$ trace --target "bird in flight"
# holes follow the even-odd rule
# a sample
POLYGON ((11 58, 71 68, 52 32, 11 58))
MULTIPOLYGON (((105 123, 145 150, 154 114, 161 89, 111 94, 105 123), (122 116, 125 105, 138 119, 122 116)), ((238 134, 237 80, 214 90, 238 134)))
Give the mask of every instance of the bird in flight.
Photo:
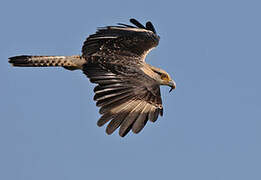
POLYGON ((9 61, 13 66, 24 67, 42 67, 59 66, 69 70, 82 70, 85 75, 89 78, 92 83, 98 84, 94 89, 96 105, 100 108, 99 112, 101 116, 97 123, 98 126, 102 126, 107 123, 106 133, 111 134, 119 127, 119 136, 124 137, 131 129, 133 133, 139 133, 144 127, 148 121, 154 122, 158 119, 158 115, 163 115, 163 109, 160 91, 160 85, 170 86, 170 91, 174 89, 176 85, 167 72, 161 69, 148 64, 145 61, 146 56, 152 49, 158 45, 160 38, 156 33, 155 29, 152 23, 148 21, 145 26, 133 18, 129 21, 134 25, 129 25, 120 23, 115 26, 108 26, 98 29, 95 34, 90 35, 86 40, 82 48, 82 55, 66 56, 37 56, 25 55, 10 57, 9 61))

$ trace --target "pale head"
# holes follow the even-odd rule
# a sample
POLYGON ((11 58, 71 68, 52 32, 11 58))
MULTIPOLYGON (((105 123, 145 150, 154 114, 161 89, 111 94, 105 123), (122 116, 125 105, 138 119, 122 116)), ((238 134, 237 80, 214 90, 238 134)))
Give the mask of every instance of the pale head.
POLYGON ((176 88, 176 84, 174 80, 173 81, 169 74, 165 71, 161 69, 156 67, 150 66, 151 70, 155 73, 154 77, 157 82, 159 82, 160 85, 166 85, 171 87, 170 92, 174 89, 176 88))

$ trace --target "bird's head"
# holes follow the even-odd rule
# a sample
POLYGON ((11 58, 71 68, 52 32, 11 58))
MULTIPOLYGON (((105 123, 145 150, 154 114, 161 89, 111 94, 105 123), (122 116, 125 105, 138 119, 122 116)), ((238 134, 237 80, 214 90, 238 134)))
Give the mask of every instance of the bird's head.
POLYGON ((155 76, 154 76, 156 81, 159 82, 160 85, 164 85, 172 87, 171 88, 169 92, 170 92, 174 89, 176 88, 176 84, 174 80, 173 81, 169 74, 165 71, 159 68, 155 68, 157 67, 150 66, 150 67, 155 74, 155 76))

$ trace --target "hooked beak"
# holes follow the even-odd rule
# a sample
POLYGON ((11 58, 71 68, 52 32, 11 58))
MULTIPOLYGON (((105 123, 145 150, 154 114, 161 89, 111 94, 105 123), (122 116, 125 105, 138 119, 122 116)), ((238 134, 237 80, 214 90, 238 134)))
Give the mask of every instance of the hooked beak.
POLYGON ((170 85, 171 89, 170 88, 169 93, 174 89, 176 88, 176 84, 175 81, 171 80, 168 84, 169 87, 170 85))

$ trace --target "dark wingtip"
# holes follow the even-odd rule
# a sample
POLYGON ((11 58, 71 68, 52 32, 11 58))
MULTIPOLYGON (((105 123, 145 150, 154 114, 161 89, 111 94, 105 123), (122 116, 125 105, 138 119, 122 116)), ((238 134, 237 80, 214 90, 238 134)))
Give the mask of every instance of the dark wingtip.
POLYGON ((146 23, 146 27, 140 23, 140 22, 133 18, 132 19, 131 17, 130 22, 135 25, 139 28, 146 29, 151 31, 156 34, 156 31, 152 23, 149 21, 146 23))
POLYGON ((119 133, 120 137, 124 138, 130 131, 132 129, 132 125, 130 125, 126 130, 122 132, 120 130, 119 133))
POLYGON ((146 29, 150 30, 154 33, 156 34, 156 31, 153 25, 149 20, 146 24, 146 29))
POLYGON ((131 17, 130 22, 140 28, 146 29, 145 26, 143 26, 140 22, 133 18, 132 19, 131 17))

